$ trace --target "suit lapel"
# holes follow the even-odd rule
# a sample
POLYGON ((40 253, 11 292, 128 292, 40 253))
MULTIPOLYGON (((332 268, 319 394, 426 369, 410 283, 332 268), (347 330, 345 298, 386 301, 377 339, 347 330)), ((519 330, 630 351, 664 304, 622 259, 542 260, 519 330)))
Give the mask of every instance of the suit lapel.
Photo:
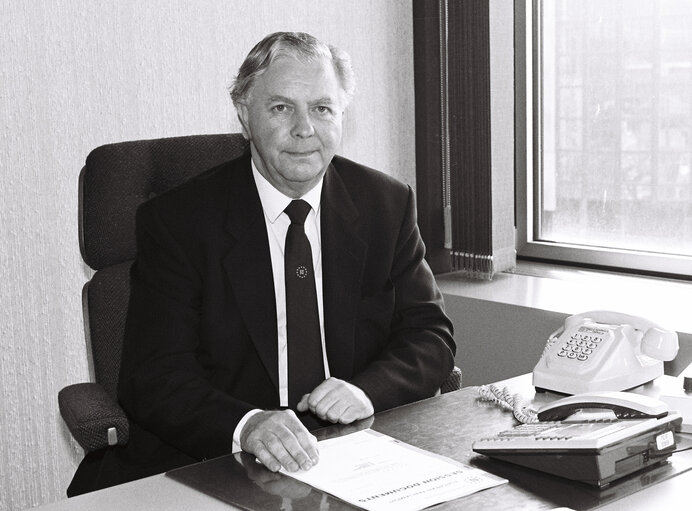
POLYGON ((326 348, 331 375, 343 379, 348 379, 352 376, 353 368, 355 323, 360 296, 361 283, 367 249, 367 244, 357 235, 358 212, 345 185, 331 164, 325 175, 321 201, 321 219, 323 294, 326 348))
POLYGON ((234 296, 256 349, 274 385, 278 390, 278 366, 276 309, 274 288, 268 239, 261 204, 252 175, 250 163, 250 155, 248 151, 235 170, 230 180, 227 229, 234 242, 231 248, 223 259, 223 264, 232 288, 234 296))
MULTIPOLYGON (((252 176, 249 151, 233 172, 230 181, 227 229, 234 243, 223 259, 223 264, 239 308, 247 326, 252 341, 274 385, 278 390, 278 365, 276 307, 268 239, 260 200, 252 176)), ((351 378, 353 371, 354 333, 367 245, 357 234, 358 212, 345 185, 331 164, 325 176, 321 200, 321 218, 323 297, 326 347, 331 375, 343 379, 351 378)))

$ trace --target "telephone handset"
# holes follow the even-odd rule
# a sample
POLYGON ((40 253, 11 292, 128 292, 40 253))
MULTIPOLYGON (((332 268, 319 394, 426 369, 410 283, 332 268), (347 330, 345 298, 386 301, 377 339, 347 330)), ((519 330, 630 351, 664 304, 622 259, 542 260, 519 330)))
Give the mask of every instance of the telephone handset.
POLYGON ((678 350, 678 339, 677 334, 643 318, 610 311, 592 311, 567 317, 563 327, 553 332, 547 342, 544 351, 533 372, 533 384, 538 391, 549 390, 566 394, 577 394, 599 391, 621 391, 649 382, 663 374, 663 361, 674 360, 678 350))
POLYGON ((538 421, 571 421, 644 418, 658 418, 665 417, 668 413, 668 407, 664 402, 644 395, 622 392, 596 392, 566 397, 543 406, 537 412, 538 421), (609 418, 599 414, 604 411, 608 412, 609 418))

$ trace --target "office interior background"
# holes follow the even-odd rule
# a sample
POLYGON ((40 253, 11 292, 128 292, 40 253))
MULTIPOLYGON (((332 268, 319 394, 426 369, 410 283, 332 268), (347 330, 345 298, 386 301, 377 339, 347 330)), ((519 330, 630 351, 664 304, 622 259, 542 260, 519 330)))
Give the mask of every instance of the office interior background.
MULTIPOLYGON (((57 393, 64 385, 89 380, 80 290, 92 274, 79 255, 77 224, 77 177, 88 152, 99 145, 120 141, 196 134, 234 132, 240 129, 226 88, 249 49, 266 34, 278 30, 306 31, 351 53, 357 78, 357 93, 346 114, 341 155, 389 173, 416 188, 416 140, 414 67, 413 0, 199 0, 108 1, 104 0, 0 1, 0 179, 0 511, 28 508, 65 498, 65 490, 83 454, 58 416, 57 393)), ((654 281, 616 275, 598 275, 595 287, 589 271, 543 273, 536 279, 532 271, 497 275, 491 283, 460 283, 453 278, 441 279, 449 313, 455 322, 465 385, 530 371, 542 350, 545 339, 567 315, 591 308, 620 308, 623 312, 646 315, 652 301, 659 307, 652 316, 682 333, 681 339, 692 343, 692 326, 684 309, 691 284, 676 280, 654 281)), ((625 125, 622 194, 613 203, 619 210, 605 211, 603 198, 591 184, 602 177, 598 164, 590 174, 579 174, 574 151, 608 138, 587 128, 599 104, 590 102, 579 83, 553 82, 556 101, 552 121, 564 128, 554 147, 560 175, 549 181, 543 228, 546 235, 582 235, 588 218, 616 218, 617 224, 602 226, 605 239, 635 217, 626 209, 643 197, 670 196, 674 209, 655 204, 659 213, 675 212, 667 230, 681 226, 688 244, 692 203, 690 130, 673 114, 685 108, 689 119, 691 100, 677 80, 690 70, 689 60, 673 67, 668 104, 666 160, 658 179, 651 173, 636 173, 654 152, 638 151, 636 145, 656 143, 647 115, 635 115, 651 94, 644 78, 647 62, 621 60, 613 50, 604 61, 613 58, 622 68, 630 65, 632 93, 622 109, 604 103, 597 113, 613 124, 625 125), (559 177, 565 196, 551 195, 559 177), (581 211, 584 222, 571 222, 581 211)), ((583 36, 574 36, 558 48, 568 73, 581 63, 569 56, 584 55, 583 36)), ((508 12, 498 30, 506 35, 512 30, 512 0, 489 0, 494 13, 508 12)), ((592 145, 591 157, 603 166, 613 165, 609 152, 592 145)), ((605 19, 604 49, 613 42, 605 19)), ((577 19, 571 19, 570 34, 580 34, 577 19)), ((654 222, 651 233, 660 233, 654 222)))
POLYGON ((21 509, 61 499, 82 455, 58 416, 57 393, 64 385, 89 380, 82 321, 81 289, 92 271, 80 260, 77 226, 77 177, 89 151, 103 143, 194 134, 236 132, 240 130, 227 89, 249 49, 265 35, 278 30, 303 30, 350 52, 358 77, 358 91, 345 119, 343 155, 392 174, 411 184, 415 182, 412 25, 411 2, 311 0, 268 1, 232 0, 123 2, 68 0, 45 2, 25 0, 17 2, 2 1, 0 21, 0 176, 0 306, 0 510, 21 509))

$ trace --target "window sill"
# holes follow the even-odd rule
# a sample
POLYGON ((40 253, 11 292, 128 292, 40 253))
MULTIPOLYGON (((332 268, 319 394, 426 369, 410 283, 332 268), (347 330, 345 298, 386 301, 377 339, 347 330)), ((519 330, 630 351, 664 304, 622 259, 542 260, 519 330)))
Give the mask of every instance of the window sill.
POLYGON ((692 334, 692 282, 651 277, 635 276, 602 271, 565 267, 543 263, 519 261, 515 271, 497 274, 492 281, 472 280, 454 273, 437 275, 436 279, 442 292, 447 294, 568 314, 572 314, 592 310, 611 310, 644 317, 680 333, 692 334))

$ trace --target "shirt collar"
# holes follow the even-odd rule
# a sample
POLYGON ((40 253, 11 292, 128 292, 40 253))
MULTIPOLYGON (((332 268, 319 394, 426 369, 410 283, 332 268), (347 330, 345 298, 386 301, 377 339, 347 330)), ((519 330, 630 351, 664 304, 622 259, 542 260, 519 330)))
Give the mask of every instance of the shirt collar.
MULTIPOLYGON (((274 187, 257 169, 253 161, 251 159, 252 172, 264 212, 268 220, 273 224, 293 199, 285 195, 274 187)), ((313 188, 300 198, 309 203, 316 215, 319 211, 321 195, 321 191, 323 183, 323 176, 313 188)))

